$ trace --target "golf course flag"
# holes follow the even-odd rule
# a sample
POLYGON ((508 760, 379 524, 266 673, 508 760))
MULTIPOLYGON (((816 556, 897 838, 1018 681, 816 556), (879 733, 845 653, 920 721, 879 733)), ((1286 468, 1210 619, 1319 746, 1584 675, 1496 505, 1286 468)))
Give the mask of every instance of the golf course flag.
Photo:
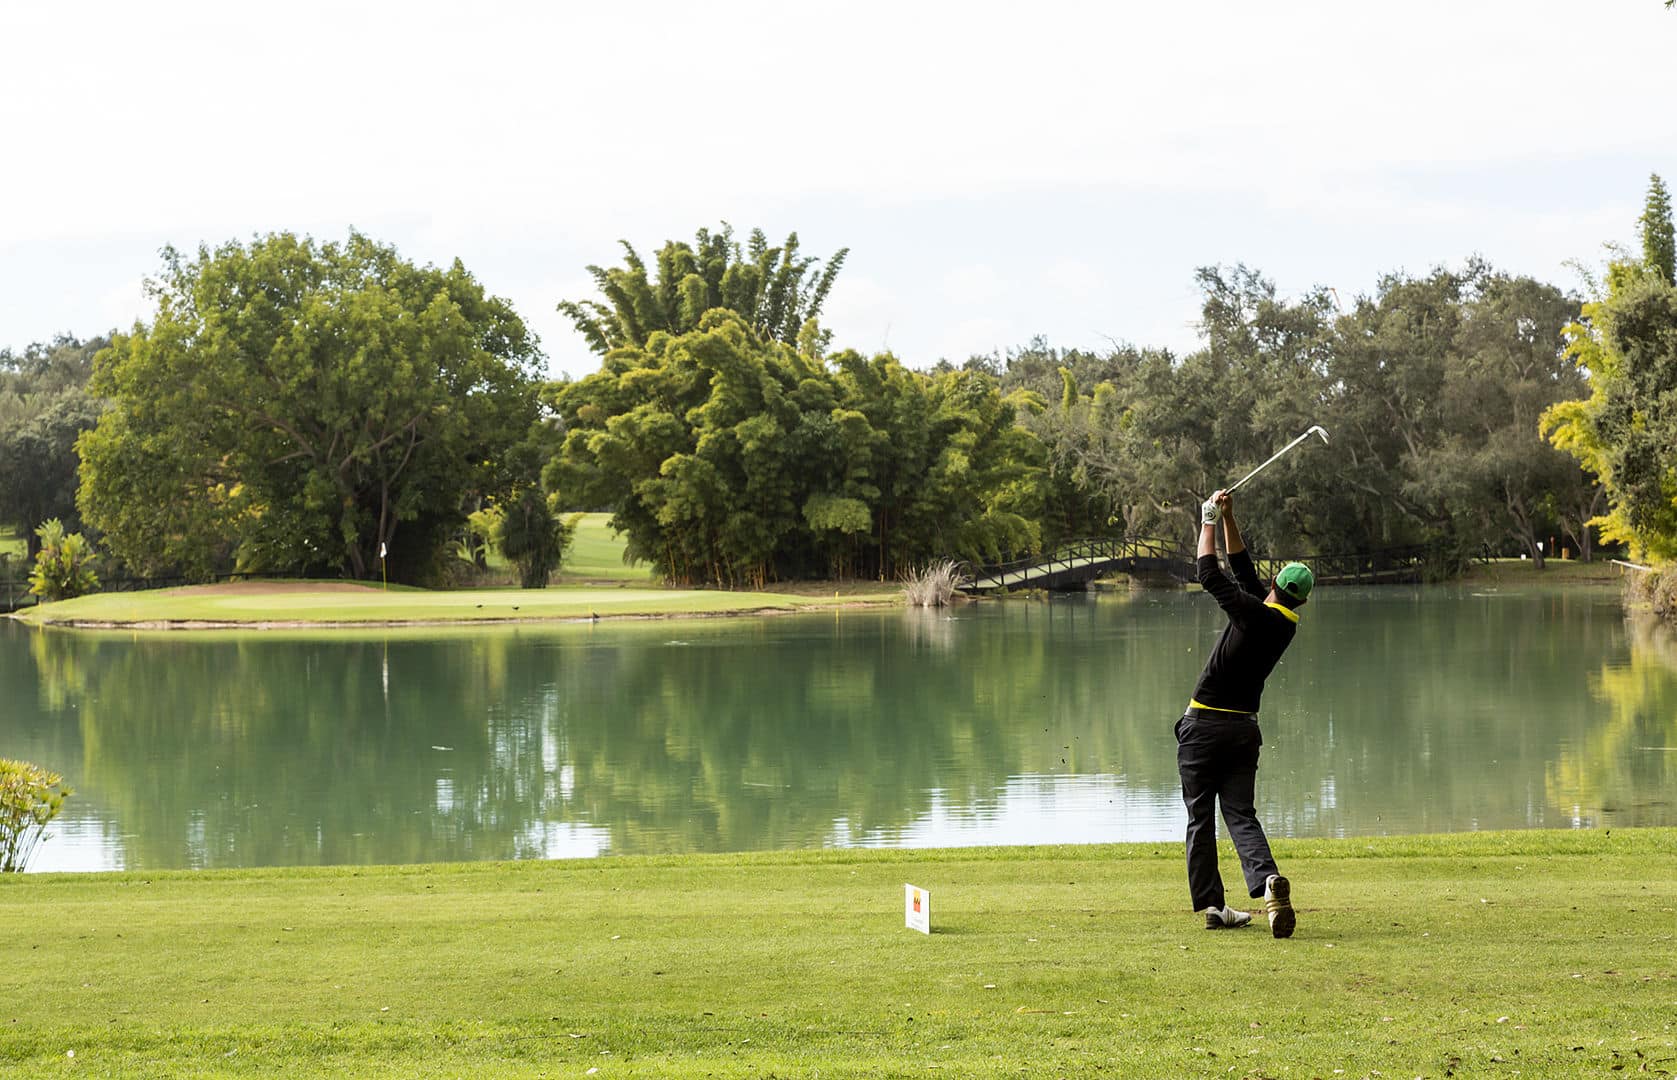
POLYGON ((905 924, 907 928, 930 934, 930 901, 929 892, 910 884, 905 884, 905 924))

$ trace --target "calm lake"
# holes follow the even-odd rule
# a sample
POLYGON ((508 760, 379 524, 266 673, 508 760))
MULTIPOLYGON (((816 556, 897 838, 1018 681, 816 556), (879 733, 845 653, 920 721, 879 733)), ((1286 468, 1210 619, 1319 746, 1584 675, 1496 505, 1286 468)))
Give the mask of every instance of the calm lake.
MULTIPOLYGON (((1207 596, 1180 591, 981 603, 943 612, 872 610, 746 619, 357 632, 145 633, 38 631, 0 619, 0 753, 60 770, 77 792, 31 865, 33 871, 417 862, 852 846, 904 847, 1181 839, 1183 824, 1171 731, 1223 619, 1207 596)), ((1393 588, 1319 590, 1265 696, 1258 805, 1272 836, 1337 836, 1505 828, 1677 825, 1677 650, 1666 633, 1625 621, 1615 592, 1393 588)))

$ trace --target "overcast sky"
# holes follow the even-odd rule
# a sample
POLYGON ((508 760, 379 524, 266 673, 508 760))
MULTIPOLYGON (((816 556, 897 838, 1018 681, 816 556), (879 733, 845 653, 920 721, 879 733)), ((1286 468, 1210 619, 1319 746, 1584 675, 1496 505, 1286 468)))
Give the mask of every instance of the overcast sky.
POLYGON ((1197 343, 1195 267, 1243 262, 1268 274, 1287 296, 1327 284, 1348 301, 1390 271, 1420 272, 1479 253, 1499 267, 1576 288, 1567 260, 1601 261, 1605 241, 1631 244, 1651 171, 1677 183, 1677 15, 1658 0, 1405 0, 1401 2, 989 3, 476 3, 5 2, 0 8, 0 345, 103 332, 149 316, 142 285, 166 243, 185 249, 284 229, 339 240, 354 226, 424 264, 461 260, 491 292, 508 297, 541 337, 553 373, 586 374, 598 365, 554 304, 593 295, 584 266, 616 263, 620 237, 643 251, 724 221, 780 239, 795 229, 809 255, 851 249, 824 314, 839 346, 896 353, 913 367, 1021 346, 1040 333, 1056 346, 1103 347, 1109 339, 1188 350, 1197 343))

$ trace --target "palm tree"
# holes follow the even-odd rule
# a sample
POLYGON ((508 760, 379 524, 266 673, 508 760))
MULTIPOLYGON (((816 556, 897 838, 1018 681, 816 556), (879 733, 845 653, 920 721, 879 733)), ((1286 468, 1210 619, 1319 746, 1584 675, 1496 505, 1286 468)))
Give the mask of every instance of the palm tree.
POLYGON ((556 518, 547 498, 539 488, 527 487, 506 508, 500 535, 502 554, 519 566, 522 588, 545 589, 551 576, 559 567, 572 535, 572 525, 556 518))

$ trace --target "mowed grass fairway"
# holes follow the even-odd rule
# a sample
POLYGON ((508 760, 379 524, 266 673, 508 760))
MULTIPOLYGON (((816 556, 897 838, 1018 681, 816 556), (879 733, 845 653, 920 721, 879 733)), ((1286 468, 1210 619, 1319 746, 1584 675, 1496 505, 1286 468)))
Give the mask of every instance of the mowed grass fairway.
MULTIPOLYGON (((581 516, 561 568, 561 575, 564 580, 611 581, 650 583, 655 579, 648 565, 628 566, 623 563, 625 540, 613 533, 609 525, 611 515, 607 513, 588 513, 581 516)), ((570 515, 561 514, 567 520, 570 515)))
POLYGON ((1297 936, 1278 942, 1262 928, 1207 933, 1187 910, 1178 844, 636 858, 392 868, 7 877, 0 888, 0 1076, 652 1077, 1093 1076, 1135 1077, 1584 1076, 1659 1074, 1677 1068, 1677 829, 1483 834, 1277 844, 1301 913, 1297 936), (934 935, 903 929, 903 882, 931 889, 934 935))

